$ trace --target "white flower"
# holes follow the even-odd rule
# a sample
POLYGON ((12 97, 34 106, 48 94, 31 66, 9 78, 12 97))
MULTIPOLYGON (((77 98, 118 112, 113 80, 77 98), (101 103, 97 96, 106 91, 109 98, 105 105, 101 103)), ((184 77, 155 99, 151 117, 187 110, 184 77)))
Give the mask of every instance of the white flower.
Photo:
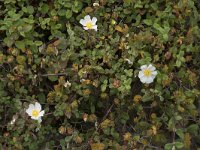
POLYGON ((9 123, 12 125, 15 123, 18 118, 17 114, 16 116, 15 114, 12 118, 11 122, 9 123))
POLYGON ((140 67, 141 71, 139 71, 139 73, 138 77, 139 77, 141 82, 144 83, 148 83, 146 84, 152 83, 157 74, 156 68, 150 64, 149 66, 145 65, 143 65, 140 67))
POLYGON ((93 3, 94 8, 95 6, 98 7, 99 5, 99 3, 93 3))
POLYGON ((133 63, 133 62, 126 58, 125 59, 126 62, 127 60, 128 64, 132 65, 133 63))
POLYGON ((91 29, 95 29, 93 30, 97 31, 97 24, 96 26, 97 19, 98 18, 94 17, 91 19, 92 18, 88 15, 87 15, 84 17, 85 18, 80 20, 80 24, 81 24, 85 27, 82 27, 86 30, 91 29))
POLYGON ((81 79, 80 81, 81 83, 87 80, 84 79, 81 79))
POLYGON ((12 125, 17 121, 15 120, 17 119, 13 118, 10 123, 12 125))
POLYGON ((64 82, 64 87, 66 87, 66 88, 71 86, 71 84, 68 80, 65 84, 64 82))
POLYGON ((31 115, 31 119, 38 120, 40 123, 42 121, 41 118, 44 114, 44 110, 41 111, 41 105, 37 102, 35 102, 35 105, 31 104, 29 104, 29 107, 26 111, 26 112, 30 117, 31 115))

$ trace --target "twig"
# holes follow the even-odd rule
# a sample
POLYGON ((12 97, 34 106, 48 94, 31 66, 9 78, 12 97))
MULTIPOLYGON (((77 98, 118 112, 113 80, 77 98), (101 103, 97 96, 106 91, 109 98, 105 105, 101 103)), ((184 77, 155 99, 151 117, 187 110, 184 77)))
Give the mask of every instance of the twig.
POLYGON ((46 113, 45 116, 53 114, 52 112, 50 113, 46 113))
POLYGON ((107 112, 103 118, 104 121, 108 115, 109 114, 111 110, 114 105, 114 102, 107 111, 107 112))
POLYGON ((66 76, 68 74, 64 73, 59 73, 55 74, 46 74, 38 75, 43 77, 50 76, 60 76, 65 75, 66 76))
POLYGON ((173 136, 172 134, 173 138, 172 136, 173 142, 174 143, 175 142, 176 130, 177 129, 173 128, 173 136))
MULTIPOLYGON (((114 105, 114 102, 107 111, 102 120, 102 123, 104 121, 112 109, 114 105)), ((100 125, 100 123, 96 129, 98 132, 100 125)))

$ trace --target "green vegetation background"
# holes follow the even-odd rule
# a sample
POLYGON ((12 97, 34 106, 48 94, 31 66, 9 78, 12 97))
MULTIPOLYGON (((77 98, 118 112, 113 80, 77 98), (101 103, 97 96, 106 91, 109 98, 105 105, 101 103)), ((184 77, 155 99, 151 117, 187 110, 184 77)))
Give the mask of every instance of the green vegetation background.
POLYGON ((96 1, 87 0, 0 0, 0 148, 14 150, 26 149, 30 150, 43 149, 69 149, 80 150, 90 149, 94 150, 113 149, 119 150, 132 149, 140 150, 163 149, 169 150, 174 149, 194 150, 199 149, 200 141, 199 116, 200 104, 199 100, 200 90, 200 5, 199 0, 103 0, 96 1), (158 74, 154 82, 149 85, 142 84, 137 76, 141 65, 152 63, 157 68, 158 74), (35 101, 39 102, 45 110, 45 114, 40 125, 29 117, 25 112, 29 104, 35 101), (86 15, 97 17, 98 31, 85 31, 79 21, 86 15), (64 86, 67 81, 71 83, 70 87, 64 86), (128 64, 126 59, 130 60, 134 64, 128 64), (94 1, 100 5, 93 6, 94 1))

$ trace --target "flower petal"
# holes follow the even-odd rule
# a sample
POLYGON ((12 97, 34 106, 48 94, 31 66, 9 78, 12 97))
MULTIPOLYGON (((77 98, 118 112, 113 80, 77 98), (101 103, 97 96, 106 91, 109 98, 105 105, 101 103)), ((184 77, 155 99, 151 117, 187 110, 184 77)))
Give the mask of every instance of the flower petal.
POLYGON ((78 22, 84 26, 86 26, 86 21, 83 19, 82 19, 78 22))
POLYGON ((91 17, 88 15, 87 14, 84 18, 85 22, 88 23, 86 22, 91 22, 91 17))
POLYGON ((96 32, 97 30, 97 25, 95 25, 91 28, 94 29, 96 32))
POLYGON ((36 107, 32 104, 29 104, 29 108, 27 109, 34 109, 36 107))
POLYGON ((45 112, 44 110, 39 113, 39 117, 43 116, 45 112))
POLYGON ((140 78, 144 77, 144 75, 143 71, 139 71, 138 77, 140 78))
POLYGON ((147 67, 147 65, 143 65, 139 68, 142 70, 146 69, 147 67))
POLYGON ((32 116, 32 111, 33 109, 32 108, 28 108, 27 110, 26 108, 26 113, 30 116, 32 116))
POLYGON ((38 120, 39 117, 37 117, 31 116, 31 119, 36 120, 38 120))
POLYGON ((154 76, 158 75, 157 74, 157 71, 153 71, 152 74, 154 76))
POLYGON ((32 104, 29 104, 29 106, 27 110, 26 108, 26 112, 30 117, 32 114, 32 110, 36 107, 32 104))
POLYGON ((146 83, 146 77, 142 77, 141 79, 140 77, 140 81, 143 83, 146 83))
POLYGON ((88 30, 90 28, 84 27, 82 27, 86 30, 88 30))
POLYGON ((152 71, 156 70, 156 68, 150 64, 148 67, 148 69, 150 69, 152 71))
POLYGON ((153 82, 154 78, 153 77, 150 77, 146 78, 146 83, 148 83, 148 84, 153 82))
POLYGON ((41 105, 37 102, 35 102, 35 109, 39 111, 41 111, 41 105))
POLYGON ((38 120, 39 123, 43 122, 42 121, 41 117, 39 117, 38 120))
POLYGON ((92 19, 92 25, 96 25, 97 19, 98 18, 94 17, 92 19))

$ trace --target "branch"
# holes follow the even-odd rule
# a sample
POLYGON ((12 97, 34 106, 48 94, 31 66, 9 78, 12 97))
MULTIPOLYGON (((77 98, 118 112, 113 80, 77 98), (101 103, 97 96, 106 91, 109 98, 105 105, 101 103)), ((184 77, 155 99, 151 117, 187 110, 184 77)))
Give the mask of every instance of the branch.
POLYGON ((68 74, 64 73, 59 73, 55 74, 46 74, 38 75, 43 77, 52 76, 61 76, 65 75, 66 76, 68 74))
MULTIPOLYGON (((111 111, 114 105, 114 102, 107 111, 102 120, 102 122, 103 122, 111 111)), ((100 124, 99 124, 96 129, 97 132, 99 130, 100 124)))

